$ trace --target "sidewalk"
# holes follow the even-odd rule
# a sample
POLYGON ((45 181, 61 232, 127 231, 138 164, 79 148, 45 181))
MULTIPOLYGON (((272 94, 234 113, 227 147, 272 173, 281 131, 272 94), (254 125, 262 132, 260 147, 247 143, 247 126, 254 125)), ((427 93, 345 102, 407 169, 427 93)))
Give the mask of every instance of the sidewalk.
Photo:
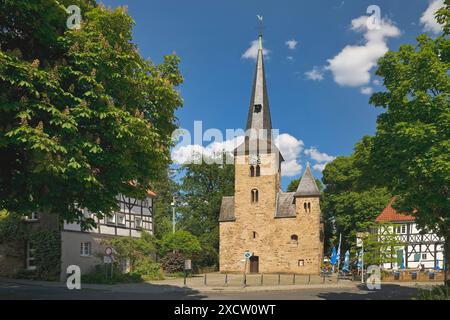
MULTIPOLYGON (((112 285, 92 284, 81 284, 82 289, 97 290, 126 293, 160 293, 177 292, 196 291, 201 293, 234 292, 250 292, 281 291, 304 290, 313 289, 340 288, 355 288, 361 285, 361 283, 347 280, 341 280, 337 283, 288 285, 284 284, 276 285, 252 286, 227 286, 215 286, 193 285, 183 286, 183 279, 170 279, 141 283, 119 284, 112 285)), ((66 282, 53 282, 29 280, 5 278, 0 278, 0 284, 39 286, 46 287, 53 287, 66 288, 66 282)), ((381 285, 385 284, 409 287, 427 287, 439 284, 435 282, 383 282, 381 285)))

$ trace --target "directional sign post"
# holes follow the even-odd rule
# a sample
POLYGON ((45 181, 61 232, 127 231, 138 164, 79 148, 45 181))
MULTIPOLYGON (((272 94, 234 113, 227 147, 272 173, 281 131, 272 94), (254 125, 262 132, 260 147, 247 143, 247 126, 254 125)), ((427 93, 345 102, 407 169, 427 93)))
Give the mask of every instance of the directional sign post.
POLYGON ((253 253, 249 251, 245 251, 244 254, 244 258, 246 259, 250 259, 251 256, 253 256, 253 253))
POLYGON ((246 274, 247 262, 253 255, 253 253, 249 251, 245 251, 243 255, 244 255, 245 260, 244 269, 244 274, 243 285, 245 288, 246 284, 246 274))

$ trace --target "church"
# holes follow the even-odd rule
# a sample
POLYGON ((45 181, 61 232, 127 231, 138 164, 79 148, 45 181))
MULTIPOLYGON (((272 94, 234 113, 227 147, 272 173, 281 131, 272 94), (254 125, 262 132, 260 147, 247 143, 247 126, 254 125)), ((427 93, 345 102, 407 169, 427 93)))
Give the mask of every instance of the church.
POLYGON ((281 192, 281 163, 285 160, 273 141, 272 126, 264 66, 262 39, 260 34, 256 68, 247 120, 245 141, 234 150, 235 178, 235 195, 230 197, 223 197, 220 212, 220 272, 276 273, 319 274, 323 258, 324 227, 321 219, 320 200, 320 192, 308 165, 301 179, 296 192, 281 192), (244 258, 246 252, 250 257, 244 258))

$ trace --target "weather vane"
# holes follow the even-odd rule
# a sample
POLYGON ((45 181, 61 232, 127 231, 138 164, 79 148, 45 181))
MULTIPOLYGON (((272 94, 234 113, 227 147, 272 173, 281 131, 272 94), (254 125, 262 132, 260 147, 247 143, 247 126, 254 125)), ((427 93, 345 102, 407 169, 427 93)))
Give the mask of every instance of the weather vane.
POLYGON ((261 15, 257 15, 257 16, 259 23, 259 34, 262 35, 262 32, 264 28, 263 25, 263 16, 261 15))

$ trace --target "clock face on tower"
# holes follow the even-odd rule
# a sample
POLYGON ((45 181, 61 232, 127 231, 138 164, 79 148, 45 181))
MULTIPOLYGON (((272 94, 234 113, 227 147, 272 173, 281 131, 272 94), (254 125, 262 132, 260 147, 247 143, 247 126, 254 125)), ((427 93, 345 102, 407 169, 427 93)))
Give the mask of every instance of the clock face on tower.
POLYGON ((260 164, 260 156, 257 154, 250 154, 249 157, 249 162, 251 165, 255 165, 260 164))

